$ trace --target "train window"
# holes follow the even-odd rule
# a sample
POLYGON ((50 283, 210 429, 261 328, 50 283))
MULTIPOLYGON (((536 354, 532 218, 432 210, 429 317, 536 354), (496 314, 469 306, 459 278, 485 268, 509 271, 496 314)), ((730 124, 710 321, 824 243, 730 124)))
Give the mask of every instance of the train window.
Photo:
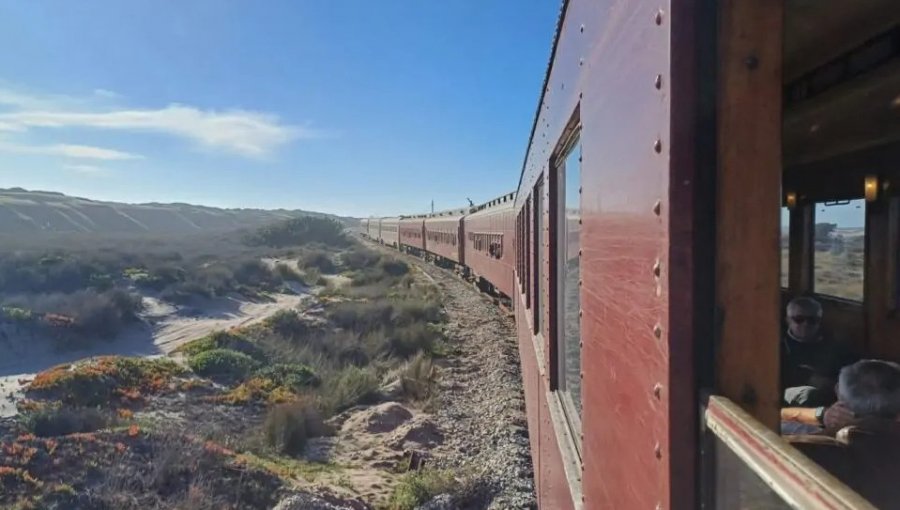
POLYGON ((541 324, 544 300, 542 294, 543 288, 542 281, 544 256, 543 249, 544 236, 543 227, 543 182, 538 182, 535 187, 534 192, 534 206, 533 210, 534 224, 534 270, 533 274, 534 282, 534 318, 533 322, 535 335, 541 333, 541 324))
POLYGON ((815 211, 814 290, 817 293, 857 301, 863 301, 865 250, 865 199, 817 203, 815 211))
POLYGON ((577 417, 576 421, 580 421, 582 408, 581 391, 581 333, 579 312, 580 308, 580 255, 581 243, 580 239, 581 177, 581 144, 576 138, 557 169, 558 189, 559 194, 557 216, 558 222, 557 253, 559 320, 557 326, 557 347, 560 375, 558 382, 565 406, 573 411, 577 417))
POLYGON ((781 256, 781 288, 789 288, 789 248, 790 244, 789 240, 790 222, 790 210, 786 207, 782 207, 781 212, 781 234, 780 238, 781 256))

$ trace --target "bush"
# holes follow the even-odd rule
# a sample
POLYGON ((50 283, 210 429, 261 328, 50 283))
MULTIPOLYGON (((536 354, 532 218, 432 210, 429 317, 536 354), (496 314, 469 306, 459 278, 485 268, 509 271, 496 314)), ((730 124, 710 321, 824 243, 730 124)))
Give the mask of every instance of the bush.
POLYGON ((334 274, 337 269, 330 254, 326 252, 317 250, 305 253, 300 259, 299 264, 303 269, 308 269, 315 268, 320 272, 326 274, 334 274))
POLYGON ((380 261, 382 257, 379 253, 365 247, 358 245, 353 248, 342 253, 341 258, 342 266, 346 269, 353 270, 357 270, 374 267, 380 261))
POLYGON ((182 368, 172 360, 164 358, 155 358, 151 359, 113 356, 105 356, 75 363, 59 365, 36 375, 28 388, 29 393, 36 393, 75 406, 89 406, 108 405, 116 395, 123 396, 130 394, 148 394, 163 391, 172 377, 183 372, 182 368))
POLYGON ((198 353, 188 359, 188 365, 193 371, 201 376, 231 381, 243 379, 259 367, 259 363, 251 357, 244 353, 229 349, 214 349, 198 353))
POLYGON ((271 380, 277 385, 289 388, 296 392, 301 391, 304 387, 313 386, 317 386, 321 381, 309 366, 293 363, 295 364, 277 364, 266 367, 255 373, 254 376, 271 380))
POLYGON ((18 418, 26 430, 39 437, 50 437, 66 435, 76 433, 88 433, 113 426, 116 421, 114 415, 96 408, 84 407, 67 407, 56 404, 43 406, 31 411, 26 412, 18 418))
POLYGON ((419 323, 415 323, 410 325, 396 328, 390 335, 389 346, 391 353, 396 356, 403 357, 407 357, 421 351, 428 353, 434 352, 437 344, 442 338, 441 333, 427 324, 419 323))
POLYGON ((389 499, 387 508, 391 510, 413 510, 422 504, 440 494, 452 494, 459 491, 460 484, 449 471, 425 470, 408 474, 403 477, 395 488, 389 499))
POLYGON ((330 413, 340 412, 355 405, 373 403, 376 399, 380 384, 373 368, 361 368, 354 366, 349 366, 339 372, 324 384, 323 401, 323 407, 330 413))
POLYGON ((280 454, 293 456, 301 454, 306 444, 308 438, 319 437, 330 433, 316 407, 309 401, 294 402, 274 405, 268 413, 263 428, 266 444, 280 454))
POLYGON ((275 333, 284 337, 290 339, 306 336, 310 333, 310 327, 300 316, 295 310, 281 310, 264 320, 264 324, 268 327, 275 333))
POLYGON ((390 303, 383 301, 377 302, 342 302, 329 307, 327 314, 329 319, 336 325, 343 328, 361 332, 368 331, 383 325, 390 323, 394 309, 390 303))
POLYGON ((266 355, 260 347, 245 338, 240 334, 224 331, 217 331, 206 336, 189 342, 178 349, 177 352, 182 352, 189 356, 193 356, 201 353, 218 349, 225 349, 239 352, 247 355, 258 361, 266 361, 266 355))
POLYGON ((418 353, 417 355, 405 363, 399 371, 399 378, 404 395, 413 400, 423 401, 429 399, 433 394, 437 379, 437 371, 431 359, 422 353, 418 353))
POLYGON ((260 228, 251 234, 245 237, 245 243, 255 246, 283 247, 301 245, 314 242, 335 246, 344 246, 348 243, 343 231, 343 226, 338 222, 329 218, 324 218, 308 216, 298 218, 293 218, 271 225, 260 228))

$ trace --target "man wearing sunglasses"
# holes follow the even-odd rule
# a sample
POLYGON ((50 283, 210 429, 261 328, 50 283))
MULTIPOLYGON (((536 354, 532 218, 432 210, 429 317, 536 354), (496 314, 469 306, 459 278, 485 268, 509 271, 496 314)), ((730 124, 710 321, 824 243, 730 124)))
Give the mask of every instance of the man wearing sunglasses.
POLYGON ((825 334, 821 326, 823 311, 820 303, 813 298, 799 297, 792 300, 787 307, 787 330, 781 341, 781 383, 783 391, 783 406, 810 407, 828 406, 836 400, 834 388, 841 368, 854 362, 855 359, 847 345, 836 341, 825 334))

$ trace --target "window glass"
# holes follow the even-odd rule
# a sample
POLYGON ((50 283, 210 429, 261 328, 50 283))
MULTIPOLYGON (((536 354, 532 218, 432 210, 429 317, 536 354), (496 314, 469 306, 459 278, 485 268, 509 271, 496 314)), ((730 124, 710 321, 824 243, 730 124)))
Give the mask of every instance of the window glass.
POLYGON ((581 158, 581 147, 579 142, 572 148, 558 172, 559 178, 559 188, 563 195, 559 201, 561 206, 559 236, 559 291, 561 298, 561 308, 558 338, 561 368, 560 388, 564 395, 564 399, 575 411, 580 418, 582 409, 581 394, 581 361, 580 306, 580 252, 581 158))
POLYGON ((815 213, 814 289, 817 293, 858 301, 863 301, 864 262, 865 258, 865 200, 860 199, 850 201, 817 203, 815 213))
POLYGON ((781 256, 781 287, 786 288, 789 286, 789 234, 790 210, 786 207, 782 207, 781 212, 781 234, 780 238, 781 256))
POLYGON ((544 234, 543 229, 543 208, 542 183, 538 183, 535 188, 535 194, 533 214, 534 216, 534 244, 535 258, 534 279, 535 283, 534 308, 534 333, 540 333, 543 308, 542 283, 542 277, 544 266, 543 262, 544 258, 543 249, 544 234))

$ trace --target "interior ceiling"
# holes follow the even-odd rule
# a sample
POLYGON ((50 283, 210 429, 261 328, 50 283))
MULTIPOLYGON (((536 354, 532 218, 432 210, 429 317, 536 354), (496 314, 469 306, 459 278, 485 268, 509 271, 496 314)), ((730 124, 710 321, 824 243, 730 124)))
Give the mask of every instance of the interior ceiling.
MULTIPOLYGON (((895 57, 892 62, 840 85, 820 95, 801 102, 785 111, 783 133, 785 167, 789 167, 826 159, 843 154, 900 140, 900 59, 895 57)), ((855 48, 864 42, 900 24, 900 0, 788 0, 785 21, 785 56, 784 80, 789 82, 855 48)))
POLYGON ((881 33, 900 23, 900 2, 896 0, 787 0, 785 16, 785 80, 790 81, 802 74, 831 60, 837 56, 857 46, 874 35, 881 33))

